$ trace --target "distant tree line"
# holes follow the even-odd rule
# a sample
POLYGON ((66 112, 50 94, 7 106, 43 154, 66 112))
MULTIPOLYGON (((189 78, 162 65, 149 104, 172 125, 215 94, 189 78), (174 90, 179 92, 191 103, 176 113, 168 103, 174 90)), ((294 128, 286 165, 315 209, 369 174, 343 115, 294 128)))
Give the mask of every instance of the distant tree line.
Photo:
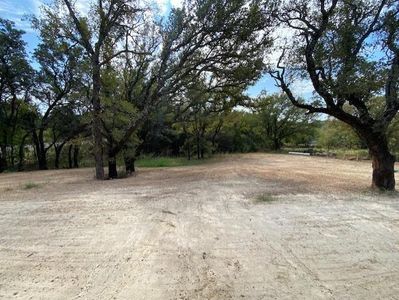
POLYGON ((32 26, 40 34, 40 41, 31 58, 27 56, 23 35, 10 20, 0 19, 0 172, 10 169, 24 170, 25 163, 33 157, 39 169, 49 169, 49 155, 55 168, 63 166, 78 167, 80 157, 92 156, 97 179, 118 178, 118 162, 123 161, 127 172, 133 172, 136 158, 143 153, 179 155, 200 159, 217 152, 238 152, 281 149, 284 145, 307 145, 317 143, 330 147, 367 147, 373 162, 373 186, 382 189, 395 189, 393 152, 398 145, 396 131, 397 125, 399 70, 399 6, 397 0, 370 1, 320 0, 303 1, 267 0, 205 0, 185 1, 181 8, 173 8, 167 17, 160 17, 152 6, 143 1, 121 0, 95 0, 88 2, 88 14, 79 13, 74 1, 59 0, 43 6, 40 16, 31 16, 32 26), (268 95, 264 93, 254 100, 246 96, 246 89, 267 72, 273 77, 283 94, 268 95), (312 98, 304 99, 297 96, 292 83, 298 79, 307 80, 314 90, 312 98), (288 32, 293 35, 282 44, 275 44, 275 30, 288 32), (272 50, 281 53, 277 65, 267 58, 272 50), (104 171, 104 166, 108 166, 108 175, 104 171))

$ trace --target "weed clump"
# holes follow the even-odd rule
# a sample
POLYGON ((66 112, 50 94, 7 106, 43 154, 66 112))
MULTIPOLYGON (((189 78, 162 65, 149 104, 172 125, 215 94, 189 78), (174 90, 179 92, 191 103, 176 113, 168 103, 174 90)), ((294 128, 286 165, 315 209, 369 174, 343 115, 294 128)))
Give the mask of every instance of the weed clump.
POLYGON ((32 182, 27 182, 29 183, 25 183, 23 187, 26 190, 34 189, 35 188, 39 188, 40 186, 39 184, 32 182))
POLYGON ((275 201, 278 199, 275 196, 267 193, 263 194, 261 194, 256 197, 255 200, 256 203, 270 203, 275 201))

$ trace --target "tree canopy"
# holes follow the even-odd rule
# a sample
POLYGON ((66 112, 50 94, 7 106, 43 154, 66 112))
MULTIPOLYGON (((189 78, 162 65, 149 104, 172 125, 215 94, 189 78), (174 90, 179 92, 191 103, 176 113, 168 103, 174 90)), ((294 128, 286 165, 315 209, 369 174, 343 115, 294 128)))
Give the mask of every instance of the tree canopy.
POLYGON ((285 147, 367 148, 373 161, 373 186, 382 189, 394 189, 394 153, 398 147, 397 125, 399 70, 399 2, 395 0, 313 0, 309 1, 267 0, 190 0, 161 17, 146 1, 120 0, 88 0, 86 12, 79 11, 75 1, 55 0, 43 5, 40 15, 32 16, 32 28, 37 31, 40 41, 30 59, 27 55, 22 31, 11 21, 0 19, 0 171, 23 168, 34 163, 41 169, 78 166, 80 157, 86 162, 93 158, 97 179, 118 178, 118 166, 123 160, 127 173, 133 172, 135 159, 141 154, 184 155, 189 159, 202 159, 217 152, 278 151, 285 147), (248 89, 268 72, 282 92, 273 95, 267 89, 257 97, 248 95, 248 89), (302 97, 294 86, 299 81, 313 87, 312 96, 302 97), (108 165, 108 177, 104 171, 104 165, 108 165), (68 148, 67 161, 63 154, 68 148))
POLYGON ((399 78, 399 58, 398 21, 399 7, 397 1, 386 0, 378 1, 360 0, 356 1, 338 0, 282 2, 275 16, 282 28, 289 28, 293 33, 293 37, 283 49, 276 69, 270 73, 295 106, 306 110, 310 113, 323 113, 334 117, 351 126, 368 147, 373 160, 373 186, 382 189, 393 189, 395 185, 394 170, 394 158, 389 151, 386 133, 399 108, 398 90, 399 78), (298 99, 290 85, 290 80, 295 77, 309 80, 315 91, 312 101, 308 102, 298 99), (375 96, 384 95, 384 108, 378 111, 371 109, 375 96))

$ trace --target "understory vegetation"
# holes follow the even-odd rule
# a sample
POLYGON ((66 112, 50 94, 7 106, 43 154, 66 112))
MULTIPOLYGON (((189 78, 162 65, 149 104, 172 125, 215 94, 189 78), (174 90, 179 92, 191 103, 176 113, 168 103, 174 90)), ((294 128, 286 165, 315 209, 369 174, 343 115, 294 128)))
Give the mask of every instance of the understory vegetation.
MULTIPOLYGON (((234 110, 216 120, 223 124, 215 124, 215 120, 211 120, 205 128, 205 134, 198 139, 193 128, 187 126, 185 134, 172 120, 173 115, 158 115, 156 124, 148 124, 141 134, 142 139, 136 139, 140 146, 137 152, 136 167, 168 167, 199 164, 204 159, 220 154, 235 153, 264 152, 277 153, 302 152, 314 155, 340 159, 357 160, 370 160, 370 155, 368 149, 350 128, 334 120, 322 120, 315 119, 307 121, 306 126, 300 121, 295 121, 288 125, 289 135, 276 137, 272 135, 265 124, 274 118, 258 111, 238 111, 234 110), (188 135, 189 129, 193 131, 188 135)), ((86 138, 79 136, 65 144, 55 165, 56 155, 54 147, 48 150, 46 158, 48 168, 94 167, 91 150, 90 132, 86 138)), ((28 170, 38 169, 37 159, 34 148, 30 147, 28 138, 24 150, 23 162, 19 162, 15 156, 13 166, 11 157, 7 171, 28 170)), ((399 157, 399 129, 392 128, 389 141, 393 153, 399 157)), ((117 161, 121 167, 124 163, 122 155, 117 161)), ((278 98, 278 95, 271 95, 270 98, 278 98)), ((262 100, 254 98, 254 102, 262 100)))

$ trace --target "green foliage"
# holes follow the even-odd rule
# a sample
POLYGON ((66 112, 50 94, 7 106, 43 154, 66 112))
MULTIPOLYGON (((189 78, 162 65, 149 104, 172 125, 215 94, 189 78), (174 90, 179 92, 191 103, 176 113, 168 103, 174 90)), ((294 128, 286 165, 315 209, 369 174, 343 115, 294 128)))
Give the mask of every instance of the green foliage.
POLYGON ((273 195, 268 193, 264 193, 259 195, 255 197, 255 203, 271 203, 277 201, 277 198, 273 195))
POLYGON ((241 111, 233 111, 225 117, 224 125, 217 139, 216 138, 218 152, 252 152, 261 150, 265 148, 261 127, 258 119, 254 114, 241 111))
MULTIPOLYGON (((327 149, 354 149, 365 148, 367 147, 350 126, 335 119, 328 119, 327 121, 323 121, 321 126, 318 131, 317 138, 317 146, 327 149)), ((389 147, 392 152, 399 152, 399 118, 395 117, 387 128, 387 136, 389 147)), ((376 118, 383 114, 385 107, 384 97, 373 97, 367 102, 370 107, 370 111, 376 118)), ((352 113, 351 108, 347 106, 346 110, 352 113)), ((350 154, 346 155, 350 157, 350 154)), ((361 157, 365 157, 363 154, 361 157)))
POLYGON ((387 134, 388 138, 389 144, 390 149, 395 152, 399 152, 399 118, 397 115, 394 120, 393 120, 388 128, 387 134))
MULTIPOLYGON (((91 6, 90 16, 77 12, 74 1, 55 1, 44 10, 40 18, 33 18, 33 27, 39 31, 41 40, 34 54, 37 72, 29 66, 21 31, 17 30, 12 22, 0 19, 0 66, 2 85, 0 108, 0 172, 4 167, 4 159, 16 170, 16 160, 32 164, 34 154, 36 159, 53 162, 58 160, 61 167, 67 165, 66 148, 73 144, 81 147, 82 166, 92 166, 90 159, 92 152, 112 161, 145 156, 137 162, 139 166, 176 166, 199 163, 192 157, 207 158, 216 153, 278 150, 284 146, 309 148, 316 138, 320 148, 349 150, 364 147, 352 130, 336 121, 318 121, 293 106, 288 96, 263 94, 256 99, 249 99, 244 91, 265 72, 264 55, 272 43, 270 32, 274 29, 275 1, 216 0, 188 1, 180 9, 173 9, 167 19, 159 22, 137 4, 126 0, 88 1, 91 6), (89 128, 98 134, 94 147, 89 128), (148 159, 147 155, 162 156, 155 159, 148 159), (188 158, 164 158, 164 156, 183 157, 188 158)), ((367 28, 370 16, 357 20, 353 10, 373 1, 359 0, 350 5, 348 1, 339 2, 334 15, 323 30, 312 51, 316 76, 337 107, 342 107, 343 115, 364 116, 358 101, 365 104, 372 117, 378 118, 383 115, 387 106, 381 94, 389 64, 385 64, 367 54, 368 44, 357 55, 352 56, 356 40, 367 28)), ((285 74, 305 76, 303 55, 306 48, 306 39, 297 43, 304 36, 313 32, 312 28, 297 36, 287 66, 293 67, 285 74)), ((299 18, 313 18, 302 26, 319 25, 322 21, 316 5, 308 5, 306 1, 294 5, 288 1, 292 11, 280 16, 281 22, 292 13, 298 22, 297 14, 303 7, 307 10, 299 18)), ((395 119, 387 129, 391 149, 399 149, 399 122, 395 119)), ((296 99, 302 104, 314 102, 319 107, 324 103, 321 95, 308 99, 296 99)), ((395 30, 395 15, 377 30, 395 30)), ((374 44, 379 39, 369 39, 370 44, 374 44)), ((365 10, 357 10, 361 16, 365 10)), ((387 35, 381 35, 385 43, 387 35)), ((370 14, 376 13, 373 6, 370 14)))
POLYGON ((361 146, 361 142, 359 138, 356 134, 351 127, 337 120, 330 119, 324 122, 322 126, 319 130, 317 138, 317 145, 324 148, 329 149, 337 149, 341 148, 348 149, 357 149, 361 146))
POLYGON ((28 190, 32 189, 36 189, 40 187, 41 185, 37 183, 31 182, 27 182, 29 183, 25 183, 23 187, 23 189, 28 190))
POLYGON ((137 118, 137 103, 134 102, 135 99, 134 94, 127 98, 126 83, 125 78, 114 68, 109 64, 106 69, 102 73, 102 77, 103 87, 101 93, 101 97, 103 109, 102 117, 103 125, 105 132, 105 136, 111 148, 113 142, 122 139, 127 128, 132 121, 137 118))
POLYGON ((4 171, 10 165, 14 168, 15 161, 13 153, 14 146, 21 136, 19 113, 22 106, 28 95, 26 92, 32 84, 31 80, 33 76, 33 70, 29 64, 25 49, 26 44, 22 39, 23 31, 17 30, 15 24, 11 21, 0 18, 0 112, 0 172, 4 171))
POLYGON ((277 95, 278 94, 268 96, 264 93, 256 99, 255 105, 257 113, 261 123, 263 133, 265 137, 265 142, 268 148, 275 150, 279 150, 285 142, 294 142, 303 139, 307 139, 304 142, 309 144, 312 140, 312 135, 311 128, 312 120, 316 117, 306 114, 304 110, 294 107, 288 98, 285 94, 277 95), (298 138, 300 134, 302 138, 298 138))
MULTIPOLYGON (((381 63, 388 58, 382 48, 387 36, 384 27, 377 25, 385 22, 386 13, 396 4, 386 1, 381 13, 380 8, 381 2, 370 0, 359 0, 355 1, 337 1, 335 6, 325 2, 325 6, 331 6, 331 10, 323 14, 320 3, 316 1, 302 2, 297 5, 287 2, 283 9, 285 14, 283 18, 286 22, 290 22, 294 30, 302 34, 300 38, 292 39, 289 51, 291 57, 286 61, 297 69, 293 73, 301 78, 310 77, 306 70, 306 51, 312 51, 312 63, 317 70, 323 74, 320 78, 320 88, 328 90, 329 94, 339 106, 345 105, 351 105, 352 115, 358 116, 364 108, 370 109, 370 100, 383 92, 389 64, 381 63), (318 35, 310 37, 313 31, 320 26, 321 30, 318 35), (294 27, 294 20, 303 26, 294 27)), ((314 97, 313 107, 325 106, 323 95, 326 95, 322 93, 318 97, 314 97)))
POLYGON ((189 160, 185 158, 179 157, 142 157, 137 161, 136 165, 139 167, 149 168, 168 167, 174 167, 187 166, 198 165, 206 162, 206 160, 189 160))
POLYGON ((29 85, 33 71, 28 62, 25 48, 26 44, 21 37, 25 31, 17 30, 14 22, 0 18, 0 57, 2 58, 0 62, 0 75, 3 82, 2 87, 1 102, 5 101, 5 96, 11 97, 22 91, 29 85))

